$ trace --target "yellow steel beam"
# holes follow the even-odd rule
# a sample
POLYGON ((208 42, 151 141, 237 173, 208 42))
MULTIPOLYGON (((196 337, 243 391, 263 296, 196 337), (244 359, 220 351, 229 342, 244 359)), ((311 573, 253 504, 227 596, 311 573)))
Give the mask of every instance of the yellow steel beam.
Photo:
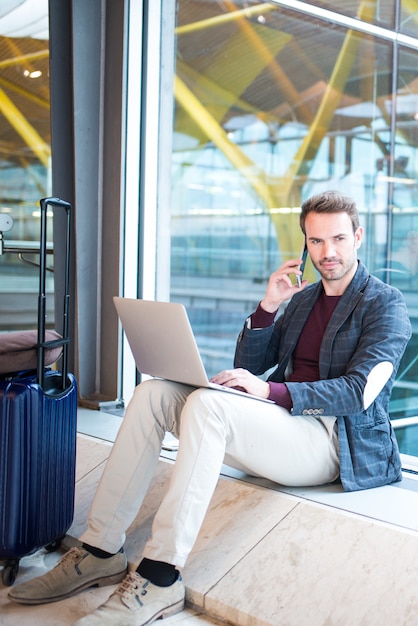
MULTIPOLYGON (((265 175, 261 168, 256 169, 259 181, 255 181, 255 165, 227 136, 220 123, 231 108, 242 104, 240 96, 273 58, 275 54, 287 44, 291 36, 255 25, 255 29, 261 32, 266 49, 265 56, 261 59, 247 46, 242 46, 242 37, 239 33, 231 37, 222 48, 221 52, 211 62, 204 75, 199 74, 180 61, 177 68, 179 72, 175 78, 175 96, 186 114, 200 130, 201 137, 210 139, 241 172, 264 201, 268 207, 273 206, 274 202, 264 181, 265 175), (185 84, 184 79, 193 85, 193 91, 185 84), (224 63, 228 58, 228 65, 224 63)), ((176 130, 181 131, 181 124, 176 124, 176 130)), ((249 109, 246 103, 244 110, 249 109)))
MULTIPOLYGON (((244 177, 260 199, 265 203, 266 211, 270 212, 276 230, 282 253, 285 258, 295 256, 295 250, 299 250, 302 238, 298 224, 299 215, 295 211, 277 208, 277 202, 274 191, 276 187, 276 180, 272 181, 261 168, 256 165, 238 146, 229 140, 224 130, 197 98, 176 74, 174 80, 174 89, 175 97, 180 105, 199 127, 209 140, 211 140, 230 162, 244 177), (299 241, 293 236, 297 232, 299 241)), ((308 278, 312 270, 308 269, 308 278)))
MULTIPOLYGON (((300 102, 300 94, 274 57, 253 25, 241 16, 238 19, 238 24, 254 53, 270 71, 275 80, 277 86, 284 94, 286 98, 294 108, 297 108, 302 121, 309 124, 313 120, 313 115, 307 106, 300 102)), ((226 0, 225 3, 226 7, 230 9, 232 14, 237 13, 235 2, 226 0)), ((283 33, 277 32, 277 36, 283 36, 283 33)))
POLYGON ((0 69, 11 66, 45 58, 49 56, 49 51, 48 49, 40 51, 16 56, 0 61, 0 69))
MULTIPOLYGON (((273 61, 275 54, 292 39, 288 34, 266 31, 258 25, 254 25, 253 37, 259 30, 263 38, 263 52, 255 55, 253 46, 242 46, 242 36, 233 37, 228 43, 227 49, 223 48, 221 56, 212 62, 205 75, 199 75, 180 61, 177 72, 193 81, 193 92, 187 86, 179 75, 175 75, 175 97, 185 112, 201 130, 202 135, 212 141, 225 156, 240 172, 264 203, 267 211, 274 211, 279 205, 275 191, 279 188, 276 177, 269 176, 251 160, 246 155, 237 145, 230 141, 220 124, 223 117, 234 104, 239 106, 239 96, 261 71, 273 61), (210 111, 205 105, 205 94, 210 94, 212 102, 210 111), (229 59, 228 70, 225 74, 225 57, 229 59), (228 80, 226 88, 221 85, 226 76, 228 80), (246 67, 246 73, 242 73, 241 67, 246 67), (216 84, 215 91, 211 89, 216 84), (215 93, 215 105, 213 102, 215 93)), ((301 238, 296 215, 286 213, 286 227, 277 229, 277 220, 274 220, 282 251, 288 251, 290 256, 296 249, 291 247, 293 239, 292 233, 296 231, 301 238)), ((254 45, 258 44, 254 39, 254 45)))
MULTIPOLYGON (((258 25, 254 25, 254 29, 263 42, 264 53, 262 58, 254 54, 252 49, 242 44, 242 36, 238 33, 229 38, 219 53, 214 57, 203 75, 190 68, 180 60, 176 63, 178 72, 181 79, 187 78, 189 83, 193 83, 193 92, 203 104, 207 103, 210 112, 219 123, 234 105, 244 110, 248 110, 248 105, 241 100, 240 96, 272 60, 277 53, 287 45, 292 36, 281 33, 277 33, 270 29, 266 29, 258 25), (224 59, 228 59, 227 66, 224 59)), ((257 116, 263 118, 262 113, 257 116)))
POLYGON ((50 101, 37 95, 24 88, 17 85, 11 81, 0 76, 0 85, 7 88, 7 89, 11 90, 30 101, 46 109, 50 108, 50 101))
MULTIPOLYGON (((267 47, 256 26, 240 16, 237 22, 241 32, 244 36, 245 40, 241 45, 247 42, 252 52, 270 72, 279 90, 283 93, 286 100, 293 108, 297 109, 301 120, 308 125, 313 121, 313 115, 309 108, 301 101, 300 94, 280 65, 267 47)), ((266 207, 270 214, 276 233, 279 248, 282 252, 284 258, 295 256, 295 241, 302 238, 296 213, 290 211, 282 212, 277 208, 281 206, 275 193, 279 186, 275 185, 272 177, 269 184, 267 184, 272 203, 266 207)), ((232 12, 237 8, 233 0, 225 0, 225 6, 232 12)), ((276 33, 283 37, 285 33, 276 33)), ((288 38, 286 43, 290 42, 292 38, 288 38)))
POLYGON ((275 4, 263 3, 258 5, 251 7, 209 18, 178 27, 174 30, 177 35, 181 35, 200 30, 204 30, 211 27, 216 27, 222 24, 234 21, 243 17, 250 17, 254 15, 260 15, 278 8, 275 4))
MULTIPOLYGON (((358 47, 363 35, 350 29, 347 33, 316 115, 301 145, 297 151, 286 173, 284 184, 280 192, 281 200, 280 206, 285 206, 288 199, 295 179, 301 171, 309 169, 309 164, 314 158, 328 129, 339 102, 356 57, 358 47)), ((358 17, 364 20, 371 21, 375 10, 375 1, 366 0, 359 6, 358 17)))
POLYGON ((49 145, 45 143, 37 132, 0 87, 0 111, 15 130, 39 159, 45 167, 48 167, 51 153, 49 145))
POLYGON ((234 106, 246 113, 251 114, 266 122, 271 119, 276 119, 274 116, 259 110, 233 93, 227 88, 222 86, 217 82, 205 75, 203 75, 189 65, 177 58, 176 65, 177 73, 181 79, 184 77, 194 82, 194 93, 202 102, 208 96, 226 105, 227 110, 234 106))
MULTIPOLYGON (((291 35, 267 29, 258 25, 254 25, 254 30, 258 32, 263 41, 264 47, 264 53, 263 57, 255 55, 252 49, 243 42, 241 33, 237 32, 229 38, 211 61, 210 65, 205 69, 205 76, 220 85, 224 85, 236 98, 240 97, 271 61, 278 52, 284 48, 291 39, 291 35)), ((225 114, 230 107, 228 103, 225 109, 225 114)), ((219 121, 223 118, 219 117, 219 121)))
POLYGON ((205 135, 211 140, 231 163, 247 180, 251 186, 265 203, 267 207, 273 206, 273 201, 268 186, 265 181, 265 174, 247 155, 228 139, 227 135, 216 119, 212 116, 191 91, 178 76, 174 76, 174 94, 180 105, 200 128, 205 135))
MULTIPOLYGON (((277 179, 271 190, 275 197, 277 209, 270 210, 270 215, 280 242, 285 236, 287 243, 286 248, 281 244, 281 250, 294 251, 300 241, 300 234, 298 214, 293 211, 291 207, 300 205, 299 188, 294 184, 298 175, 307 173, 328 130, 354 63, 360 41, 362 36, 350 30, 347 33, 317 112, 301 145, 297 151, 283 178, 277 179)), ((371 20, 374 14, 376 0, 363 0, 358 12, 358 17, 362 19, 371 20)))

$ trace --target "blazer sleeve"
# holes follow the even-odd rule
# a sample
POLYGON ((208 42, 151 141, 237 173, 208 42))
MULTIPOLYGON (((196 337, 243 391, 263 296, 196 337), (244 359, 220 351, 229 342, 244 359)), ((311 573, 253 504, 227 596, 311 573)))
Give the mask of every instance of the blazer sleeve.
POLYGON ((261 375, 273 367, 277 366, 279 358, 280 337, 282 333, 282 317, 275 323, 268 327, 256 329, 249 328, 248 319, 238 338, 234 360, 234 367, 238 367, 246 369, 256 375, 261 375))

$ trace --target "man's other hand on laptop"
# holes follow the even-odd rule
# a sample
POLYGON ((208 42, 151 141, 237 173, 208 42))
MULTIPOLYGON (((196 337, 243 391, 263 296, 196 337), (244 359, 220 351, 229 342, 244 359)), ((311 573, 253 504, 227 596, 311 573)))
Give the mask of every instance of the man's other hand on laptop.
POLYGON ((270 391, 268 383, 262 380, 245 369, 241 368, 235 368, 237 369, 225 370, 217 374, 211 378, 211 382, 222 385, 226 387, 235 388, 261 398, 268 398, 270 391))

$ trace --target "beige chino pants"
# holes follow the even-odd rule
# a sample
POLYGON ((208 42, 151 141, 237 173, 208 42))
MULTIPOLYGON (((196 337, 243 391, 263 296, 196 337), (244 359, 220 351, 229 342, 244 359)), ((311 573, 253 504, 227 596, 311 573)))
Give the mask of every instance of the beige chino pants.
POLYGON ((155 471, 165 433, 169 431, 180 439, 179 449, 172 473, 169 488, 155 516, 151 536, 145 547, 144 556, 183 567, 193 547, 217 483, 223 463, 252 475, 263 477, 287 486, 310 486, 323 484, 335 480, 339 474, 336 430, 312 416, 294 416, 279 406, 225 392, 201 388, 197 389, 183 385, 160 380, 148 380, 137 387, 127 410, 99 485, 88 516, 88 527, 80 540, 110 552, 117 552, 124 543, 126 531, 137 514, 155 471))

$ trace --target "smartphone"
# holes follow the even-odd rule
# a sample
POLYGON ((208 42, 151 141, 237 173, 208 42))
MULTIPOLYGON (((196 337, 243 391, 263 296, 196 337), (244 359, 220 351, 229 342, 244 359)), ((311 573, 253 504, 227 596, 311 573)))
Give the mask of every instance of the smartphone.
POLYGON ((306 240, 305 240, 303 248, 301 255, 302 262, 299 268, 302 273, 301 275, 297 275, 296 277, 296 281, 299 288, 301 287, 302 278, 303 276, 303 272, 305 267, 308 251, 307 247, 306 240))

